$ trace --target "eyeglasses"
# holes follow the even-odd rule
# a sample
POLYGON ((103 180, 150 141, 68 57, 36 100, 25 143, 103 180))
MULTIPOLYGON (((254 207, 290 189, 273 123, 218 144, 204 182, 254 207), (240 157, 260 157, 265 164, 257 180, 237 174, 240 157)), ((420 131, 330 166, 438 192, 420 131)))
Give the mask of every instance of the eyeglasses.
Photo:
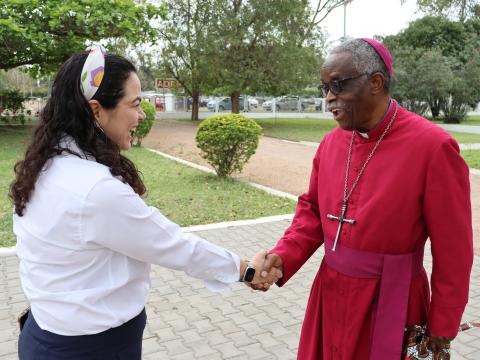
POLYGON ((339 80, 334 80, 328 83, 322 83, 320 86, 324 96, 327 97, 329 91, 333 93, 335 95, 339 95, 344 89, 347 82, 353 80, 357 79, 365 75, 370 75, 366 73, 363 73, 357 76, 351 77, 350 77, 339 80))

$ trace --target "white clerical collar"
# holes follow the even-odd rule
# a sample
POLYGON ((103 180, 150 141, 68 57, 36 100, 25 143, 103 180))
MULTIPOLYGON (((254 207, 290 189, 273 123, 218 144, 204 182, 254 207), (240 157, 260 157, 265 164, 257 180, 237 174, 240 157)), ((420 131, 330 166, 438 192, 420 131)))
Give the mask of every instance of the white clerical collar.
POLYGON ((368 133, 359 132, 357 133, 365 139, 369 139, 369 137, 368 133))
POLYGON ((387 110, 380 121, 377 124, 373 129, 369 130, 366 132, 361 132, 357 130, 357 133, 365 139, 369 139, 368 131, 369 132, 370 132, 381 125, 384 121, 386 121, 387 114, 389 113, 390 109, 393 105, 393 103, 391 99, 390 98, 389 103, 387 109, 387 110))

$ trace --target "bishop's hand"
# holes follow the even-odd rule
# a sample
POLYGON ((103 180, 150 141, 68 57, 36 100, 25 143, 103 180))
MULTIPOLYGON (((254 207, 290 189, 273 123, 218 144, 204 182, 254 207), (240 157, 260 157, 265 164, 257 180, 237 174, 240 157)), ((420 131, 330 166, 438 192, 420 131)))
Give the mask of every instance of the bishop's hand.
POLYGON ((246 285, 255 290, 260 290, 264 291, 268 290, 271 285, 279 280, 283 275, 282 271, 279 268, 270 266, 266 272, 265 269, 265 263, 268 255, 266 250, 262 250, 253 256, 250 262, 255 268, 255 274, 253 280, 246 285))
MULTIPOLYGON (((280 256, 276 254, 269 254, 265 251, 263 251, 263 259, 262 263, 260 267, 255 266, 262 280, 263 279, 267 278, 275 281, 271 282, 269 281, 265 283, 256 284, 254 283, 250 284, 250 287, 255 290, 267 291, 272 283, 276 282, 283 277, 283 262, 280 256)), ((260 260, 260 253, 254 256, 258 256, 258 260, 260 260)))
POLYGON ((450 354, 449 352, 451 339, 453 341, 453 337, 436 336, 432 334, 428 334, 427 348, 432 351, 433 360, 450 360, 450 354))

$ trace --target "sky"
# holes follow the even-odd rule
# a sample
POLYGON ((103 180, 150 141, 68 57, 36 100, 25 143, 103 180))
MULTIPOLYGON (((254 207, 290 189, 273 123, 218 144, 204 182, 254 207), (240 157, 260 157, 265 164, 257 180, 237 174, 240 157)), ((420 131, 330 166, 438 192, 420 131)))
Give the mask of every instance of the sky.
MULTIPOLYGON (((389 35, 396 34, 401 30, 407 27, 409 22, 424 15, 417 11, 416 0, 408 0, 402 5, 400 0, 354 0, 346 7, 346 35, 352 37, 372 37, 375 35, 389 35)), ((323 22, 323 26, 328 34, 328 42, 334 42, 343 36, 344 28, 344 7, 342 6, 332 11, 323 22)), ((317 0, 311 0, 312 4, 315 4, 317 0)))

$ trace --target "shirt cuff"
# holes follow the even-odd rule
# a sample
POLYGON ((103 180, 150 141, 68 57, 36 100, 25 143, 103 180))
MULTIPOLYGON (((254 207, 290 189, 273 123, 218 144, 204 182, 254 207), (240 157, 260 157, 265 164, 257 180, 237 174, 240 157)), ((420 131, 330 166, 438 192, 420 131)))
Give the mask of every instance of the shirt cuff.
POLYGON ((215 280, 204 280, 205 287, 210 291, 214 292, 218 292, 223 290, 233 283, 238 282, 240 278, 240 257, 235 254, 230 252, 233 258, 235 265, 235 270, 232 272, 227 272, 215 275, 215 280))

